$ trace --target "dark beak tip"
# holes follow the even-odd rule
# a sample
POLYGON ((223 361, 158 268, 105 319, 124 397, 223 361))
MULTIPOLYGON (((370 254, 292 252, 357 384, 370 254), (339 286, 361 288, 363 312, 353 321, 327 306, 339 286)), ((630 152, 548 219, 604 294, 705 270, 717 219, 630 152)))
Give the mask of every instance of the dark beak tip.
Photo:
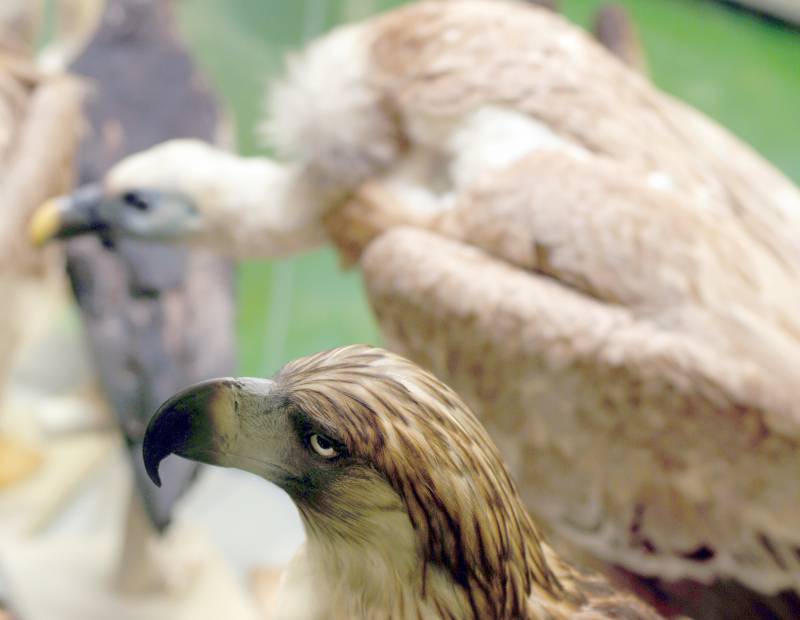
POLYGON ((167 456, 173 452, 172 437, 174 424, 171 418, 169 405, 171 401, 167 401, 152 417, 145 432, 142 450, 142 455, 147 475, 157 487, 161 487, 162 483, 159 472, 160 464, 167 456))
POLYGON ((209 427, 209 408, 222 391, 230 389, 233 381, 226 378, 210 380, 198 383, 174 395, 162 404, 150 420, 144 436, 142 454, 146 472, 156 486, 161 486, 159 468, 162 461, 172 453, 185 458, 192 458, 187 451, 198 442, 203 443, 213 432, 209 427))
POLYGON ((148 476, 155 485, 157 487, 161 487, 162 483, 160 478, 159 469, 162 458, 149 454, 146 448, 146 444, 145 443, 144 460, 145 468, 148 476))

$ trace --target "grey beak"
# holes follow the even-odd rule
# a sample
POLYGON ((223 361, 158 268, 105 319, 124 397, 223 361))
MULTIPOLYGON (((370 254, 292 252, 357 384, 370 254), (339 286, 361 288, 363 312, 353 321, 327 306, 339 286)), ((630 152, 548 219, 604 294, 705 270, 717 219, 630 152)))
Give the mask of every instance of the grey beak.
POLYGON ((238 383, 235 379, 225 378, 201 382, 178 393, 165 402, 152 417, 145 433, 143 447, 143 458, 147 474, 156 486, 161 486, 159 471, 160 464, 170 453, 215 465, 214 455, 217 438, 215 418, 226 413, 228 409, 225 405, 238 387, 238 383))

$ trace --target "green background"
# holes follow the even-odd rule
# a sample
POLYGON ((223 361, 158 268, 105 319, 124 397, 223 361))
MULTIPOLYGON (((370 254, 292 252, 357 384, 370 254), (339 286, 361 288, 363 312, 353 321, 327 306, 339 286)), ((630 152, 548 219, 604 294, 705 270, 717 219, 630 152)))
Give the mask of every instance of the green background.
MULTIPOLYGON (((699 108, 748 142, 790 176, 800 183, 800 38, 796 30, 708 0, 626 0, 621 2, 633 15, 645 46, 652 79, 659 87, 699 108)), ((263 153, 255 133, 267 84, 279 71, 286 53, 342 21, 357 19, 401 3, 396 0, 183 0, 177 3, 178 17, 185 36, 235 120, 239 148, 243 154, 263 153)), ((291 260, 244 263, 239 270, 239 319, 240 373, 252 375, 268 374, 289 359, 329 347, 356 342, 381 342, 357 273, 340 271, 335 253, 328 249, 291 260)), ((566 0, 561 3, 565 13, 582 26, 589 23, 601 0, 566 0)))

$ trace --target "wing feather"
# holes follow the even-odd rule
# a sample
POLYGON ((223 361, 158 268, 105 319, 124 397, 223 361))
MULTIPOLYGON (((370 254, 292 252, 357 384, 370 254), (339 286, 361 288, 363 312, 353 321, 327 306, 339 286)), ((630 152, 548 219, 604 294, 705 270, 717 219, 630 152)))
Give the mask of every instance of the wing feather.
POLYGON ((649 81, 626 67, 581 30, 553 12, 492 0, 454 3, 416 3, 377 20, 371 51, 375 79, 401 120, 412 142, 439 148, 443 130, 484 105, 502 106, 535 119, 560 139, 590 153, 606 156, 624 164, 643 178, 649 178, 692 199, 711 200, 730 209, 761 234, 765 245, 795 260, 800 256, 800 241, 782 228, 789 222, 794 229, 800 221, 800 194, 790 181, 754 151, 707 118, 656 89, 649 81))
MULTIPOLYGON (((762 243, 762 235, 719 203, 698 200, 645 184, 624 165, 599 157, 578 158, 561 152, 540 151, 477 181, 457 199, 455 207, 444 212, 433 226, 448 236, 460 239, 516 266, 548 276, 587 296, 628 309, 638 320, 647 320, 706 344, 720 353, 747 359, 767 370, 774 380, 769 407, 786 413, 782 421, 795 424, 800 414, 794 407, 795 368, 800 367, 800 320, 795 308, 800 307, 800 262, 788 263, 762 243)), ((787 227, 785 232, 800 238, 800 227, 787 227)))

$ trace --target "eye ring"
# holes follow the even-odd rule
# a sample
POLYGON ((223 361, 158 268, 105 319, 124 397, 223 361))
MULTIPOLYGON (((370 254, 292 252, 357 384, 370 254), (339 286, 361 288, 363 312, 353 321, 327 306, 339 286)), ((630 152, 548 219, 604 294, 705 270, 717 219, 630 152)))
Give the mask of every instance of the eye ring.
POLYGON ((320 456, 326 459, 332 459, 338 456, 339 453, 335 446, 334 442, 326 436, 317 433, 313 433, 309 436, 308 443, 313 451, 320 456))
POLYGON ((125 204, 140 211, 149 211, 150 205, 146 199, 144 199, 140 193, 133 191, 128 191, 122 195, 122 199, 125 204))

